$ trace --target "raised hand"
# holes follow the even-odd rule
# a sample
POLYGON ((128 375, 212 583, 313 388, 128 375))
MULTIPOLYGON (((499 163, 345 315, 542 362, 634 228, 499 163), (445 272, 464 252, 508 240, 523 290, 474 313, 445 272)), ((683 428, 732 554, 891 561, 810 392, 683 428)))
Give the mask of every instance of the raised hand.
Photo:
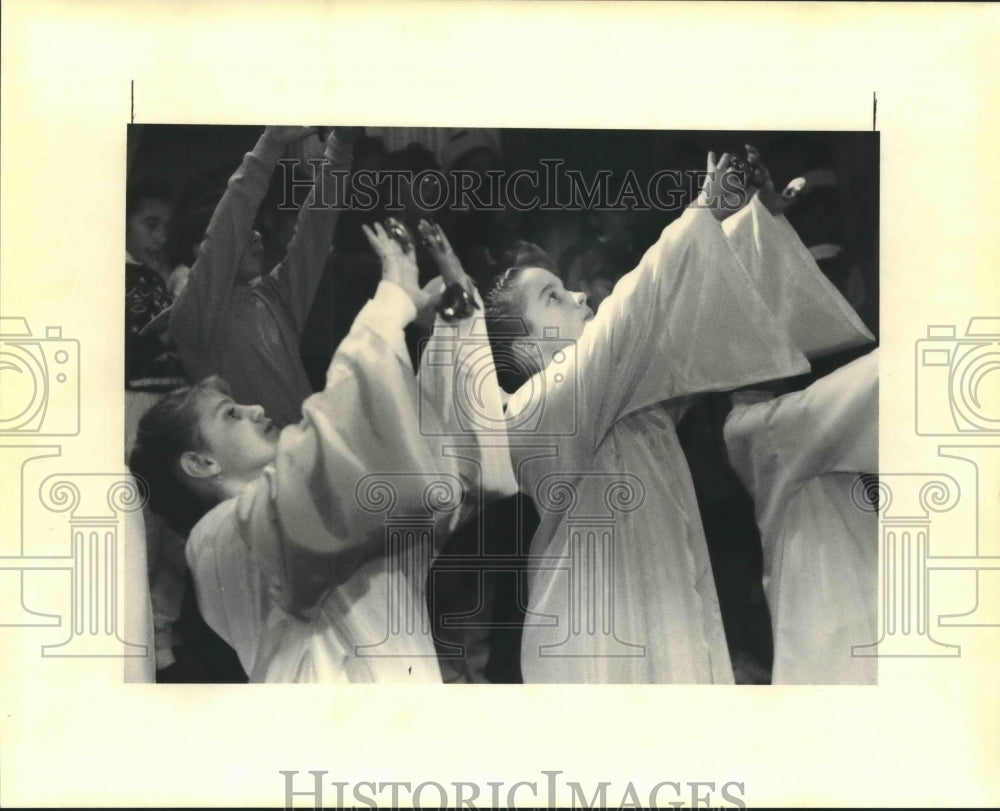
POLYGON ((335 127, 328 130, 319 127, 320 138, 325 133, 325 156, 330 160, 339 164, 350 164, 353 157, 354 146, 357 140, 364 132, 364 127, 335 127))
POLYGON ((408 242, 401 235, 409 235, 403 223, 390 217, 386 222, 388 229, 378 222, 371 227, 362 224, 363 232, 380 260, 382 268, 382 278, 397 285, 405 291, 413 301, 419 312, 427 304, 427 294, 419 287, 416 254, 411 238, 408 242))
POLYGON ((334 139, 343 144, 353 144, 365 131, 364 126, 335 126, 326 133, 326 139, 328 143, 334 139))
POLYGON ((418 225, 421 237, 435 261, 446 286, 443 291, 438 309, 442 316, 447 320, 455 320, 469 317, 475 309, 482 309, 476 298, 475 285, 465 272, 449 241, 440 226, 423 218, 418 225))
POLYGON ((411 255, 415 258, 414 240, 407 226, 400 220, 394 217, 389 217, 384 221, 384 225, 387 235, 397 242, 404 254, 411 255))
POLYGON ((749 201, 755 190, 749 181, 752 176, 746 161, 734 157, 727 152, 723 154, 721 159, 717 163, 714 151, 709 151, 707 159, 707 176, 695 205, 710 209, 717 220, 721 221, 740 210, 749 201))
POLYGON ((447 237, 439 225, 423 218, 418 224, 418 228, 422 241, 428 249, 441 273, 446 284, 459 284, 468 291, 473 290, 474 286, 464 270, 447 237))
POLYGON ((759 151, 747 144, 748 158, 754 161, 755 165, 754 185, 758 187, 758 196, 761 202, 774 217, 780 215, 795 203, 802 186, 792 183, 781 193, 776 190, 771 177, 767 169, 761 161, 759 151))

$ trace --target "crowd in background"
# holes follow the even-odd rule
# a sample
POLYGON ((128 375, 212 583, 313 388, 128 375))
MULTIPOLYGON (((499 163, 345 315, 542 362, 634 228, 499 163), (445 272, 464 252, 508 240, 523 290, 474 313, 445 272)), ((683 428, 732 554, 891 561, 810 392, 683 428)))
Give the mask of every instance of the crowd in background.
MULTIPOLYGON (((702 168, 707 150, 739 149, 749 141, 768 156, 768 167, 778 189, 798 182, 801 192, 785 214, 823 272, 878 337, 878 143, 875 135, 860 133, 695 132, 367 128, 354 143, 352 169, 456 172, 509 173, 555 159, 589 177, 608 169, 612 192, 632 173, 642 184, 663 166, 690 172, 702 168)), ((312 391, 322 390, 331 357, 382 278, 379 260, 361 227, 394 215, 416 234, 420 220, 429 216, 445 231, 466 272, 479 286, 504 267, 529 263, 557 273, 567 289, 583 291, 594 311, 682 209, 576 208, 520 210, 510 203, 496 210, 422 210, 404 182, 397 197, 382 193, 374 210, 342 210, 300 334, 299 355, 312 391)), ((169 331, 150 326, 183 292, 209 222, 231 174, 260 132, 254 127, 143 126, 130 128, 126 251, 126 341, 127 439, 148 404, 185 381, 184 369, 169 331)), ((770 680, 772 649, 770 622, 761 584, 761 551, 752 502, 728 463, 721 431, 731 403, 725 395, 704 394, 677 427, 697 493, 737 682, 766 683, 770 680)), ((202 623, 184 561, 182 538, 147 514, 151 590, 156 624, 159 681, 239 681, 247 679, 230 649, 202 623)), ((471 634, 466 659, 444 674, 446 680, 521 681, 518 657, 525 573, 507 565, 488 579, 494 611, 477 638, 471 634)), ((275 172, 256 217, 261 267, 273 268, 285 259, 307 183, 293 185, 293 206, 288 206, 288 173, 275 172)), ((537 516, 529 498, 518 495, 491 506, 486 522, 485 547, 490 556, 525 561, 537 516)), ((476 609, 479 598, 460 581, 473 575, 446 567, 447 555, 465 552, 481 541, 468 526, 450 538, 428 592, 431 618, 476 609)), ((311 176, 308 161, 323 155, 323 129, 286 147, 285 156, 299 160, 292 174, 299 182, 311 176)), ((781 380, 779 392, 800 388, 856 356, 855 352, 829 358, 800 380, 781 380)), ((434 259, 419 240, 416 247, 422 285, 438 274, 434 259)), ((415 361, 422 335, 418 325, 410 325, 406 338, 415 361)), ((447 647, 450 630, 435 625, 435 638, 447 647)), ((555 192, 566 199, 565 185, 555 192)))

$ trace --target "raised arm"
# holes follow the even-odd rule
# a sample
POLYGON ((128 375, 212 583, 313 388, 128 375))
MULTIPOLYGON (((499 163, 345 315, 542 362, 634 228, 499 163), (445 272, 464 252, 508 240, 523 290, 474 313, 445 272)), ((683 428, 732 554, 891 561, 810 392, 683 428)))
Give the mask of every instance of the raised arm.
MULTIPOLYGON (((508 416, 516 420, 521 414, 540 413, 538 425, 527 433, 525 441, 532 441, 533 436, 560 437, 562 465, 567 453, 591 453, 614 423, 626 415, 665 400, 702 391, 727 390, 758 381, 804 373, 810 368, 769 312, 731 248, 711 206, 700 201, 664 230, 659 240, 644 255, 637 268, 622 278, 574 347, 568 347, 565 363, 553 363, 515 394, 508 407, 508 416)), ((712 198, 724 206, 725 194, 712 198)))
POLYGON ((360 562, 385 553, 386 514, 391 509, 410 515, 429 509, 427 519, 444 528, 465 495, 453 460, 437 456, 420 428, 416 382, 402 330, 415 316, 422 293, 417 285, 416 266, 401 262, 380 225, 367 232, 383 258, 383 278, 373 299, 364 306, 330 364, 326 388, 305 401, 302 422, 283 430, 274 466, 240 495, 237 513, 243 538, 250 544, 253 557, 279 591, 282 602, 294 612, 311 607, 325 589, 348 578, 360 562), (374 482, 373 477, 392 483, 385 487, 374 482))
POLYGON ((334 205, 337 177, 350 171, 354 144, 362 128, 348 127, 333 129, 327 139, 322 161, 314 170, 314 182, 307 199, 299 210, 294 233, 284 259, 269 275, 268 282, 274 284, 292 317, 296 330, 301 333, 309 313, 331 249, 333 236, 339 216, 339 207, 334 205))
POLYGON ((420 223, 420 234, 441 274, 439 285, 429 285, 425 290, 433 287, 437 314, 431 337, 424 345, 417 377, 420 395, 421 427, 434 453, 442 458, 455 459, 468 496, 461 511, 455 513, 450 529, 479 512, 490 502, 517 493, 517 486, 511 463, 503 410, 503 397, 497 378, 483 314, 483 301, 440 227, 425 220, 420 223))
POLYGON ((170 331, 185 354, 204 352, 211 344, 247 249, 253 237, 253 226, 261 203, 266 193, 274 167, 289 143, 304 136, 310 129, 303 127, 271 127, 266 128, 252 151, 246 154, 241 165, 229 180, 226 190, 213 213, 186 286, 175 303, 171 314, 170 331))
POLYGON ((878 460, 878 354, 875 350, 820 379, 804 390, 785 395, 767 402, 735 406, 726 421, 724 433, 731 463, 748 488, 758 499, 758 512, 770 503, 786 503, 780 498, 773 498, 802 480, 827 473, 876 473, 878 460))
POLYGON ((874 342, 874 337, 848 303, 821 271, 810 253, 782 213, 790 201, 775 191, 767 170, 759 161, 759 153, 748 147, 760 176, 759 189, 746 206, 724 222, 723 228, 734 251, 773 315, 789 335, 797 348, 810 359, 874 342))

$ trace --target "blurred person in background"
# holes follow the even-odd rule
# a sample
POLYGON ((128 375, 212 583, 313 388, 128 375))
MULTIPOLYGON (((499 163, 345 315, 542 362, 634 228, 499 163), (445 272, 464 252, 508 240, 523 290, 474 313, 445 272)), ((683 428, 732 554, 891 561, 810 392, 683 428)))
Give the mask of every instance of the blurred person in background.
POLYGON ((171 310, 170 327, 191 382, 217 373, 230 381, 238 400, 262 403, 279 427, 297 421, 301 404, 312 391, 299 354, 300 337, 331 247, 339 209, 323 203, 331 198, 326 189, 336 170, 349 170, 356 130, 332 130, 327 138, 324 163, 316 170, 310 195, 299 211, 295 231, 282 262, 265 273, 262 236, 254 226, 276 165, 290 143, 314 135, 311 127, 268 127, 230 180, 226 192, 213 211, 186 287, 171 310))
MULTIPOLYGON (((177 353, 165 329, 156 329, 156 319, 165 324, 163 317, 173 300, 169 285, 170 275, 167 247, 174 213, 173 190, 164 180, 145 178, 130 183, 126 192, 125 273, 125 377, 124 450, 126 459, 134 444, 136 427, 142 414, 164 394, 182 384, 184 375, 177 353)), ((161 670, 173 664, 173 624, 178 618, 183 590, 183 567, 178 575, 176 564, 179 539, 160 518, 144 508, 140 534, 138 520, 131 527, 130 573, 128 595, 146 605, 150 616, 152 670, 161 670)))

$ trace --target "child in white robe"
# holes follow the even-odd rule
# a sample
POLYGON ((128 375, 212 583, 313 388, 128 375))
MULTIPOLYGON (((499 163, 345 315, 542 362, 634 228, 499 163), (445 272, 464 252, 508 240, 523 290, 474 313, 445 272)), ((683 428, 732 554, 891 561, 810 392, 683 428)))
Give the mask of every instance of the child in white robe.
MULTIPOLYGON (((732 186, 728 155, 716 166, 710 153, 708 181, 697 203, 667 228, 634 270, 621 279, 594 317, 581 294, 567 293, 558 277, 538 268, 514 268, 485 297, 492 327, 512 316, 524 325, 523 337, 503 336, 496 367, 520 362, 533 376, 512 395, 505 415, 520 487, 535 499, 542 521, 532 541, 528 607, 522 639, 521 664, 525 682, 730 683, 734 680, 708 553, 691 478, 675 430, 688 394, 736 389, 754 382, 802 374, 810 369, 806 357, 861 345, 873 337, 818 268, 783 216, 774 216, 758 194, 722 225, 732 186)), ((771 201, 776 196, 769 181, 765 187, 771 201)))
MULTIPOLYGON (((415 253, 405 252, 378 226, 367 233, 383 263, 383 280, 331 361, 325 390, 305 400, 302 421, 279 431, 258 406, 237 405, 216 378, 170 395, 143 418, 130 466, 149 483, 153 508, 194 524, 185 549, 206 623, 234 648, 252 682, 298 682, 441 681, 423 592, 435 541, 439 543, 457 522, 489 500, 516 492, 506 448, 490 449, 454 420, 454 387, 475 369, 437 363, 421 377, 421 402, 402 330, 435 295, 418 287, 415 253), (445 451, 459 437, 460 454, 445 451)), ((487 373, 481 406, 496 419, 501 417, 500 391, 487 373)), ((442 342, 462 339, 469 320, 451 323, 442 342)), ((445 276, 451 282, 471 287, 466 278, 445 276)))
POLYGON ((763 544, 763 583, 771 615, 774 644, 773 684, 875 684, 877 659, 853 656, 853 647, 866 645, 877 639, 877 514, 863 499, 859 474, 876 474, 878 458, 878 353, 877 349, 813 383, 810 387, 769 401, 734 405, 723 429, 731 463, 754 500, 755 513, 763 544))

